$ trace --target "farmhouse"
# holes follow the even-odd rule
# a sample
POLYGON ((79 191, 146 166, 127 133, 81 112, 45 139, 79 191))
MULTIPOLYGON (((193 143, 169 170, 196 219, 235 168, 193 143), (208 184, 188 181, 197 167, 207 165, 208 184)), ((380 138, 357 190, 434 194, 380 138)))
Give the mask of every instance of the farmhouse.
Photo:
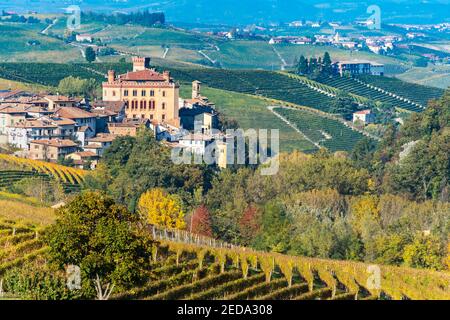
POLYGON ((56 162, 60 157, 64 157, 69 154, 77 151, 77 144, 70 140, 53 139, 51 140, 43 139, 45 140, 35 140, 30 142, 29 158, 36 160, 43 160, 52 162, 56 162))
POLYGON ((353 113, 353 123, 357 122, 361 122, 365 124, 375 123, 375 114, 372 113, 371 110, 363 110, 361 111, 360 111, 353 113))
POLYGON ((340 61, 333 63, 334 71, 342 76, 347 73, 353 75, 366 74, 377 75, 384 76, 384 65, 376 63, 370 61, 360 60, 353 60, 349 61, 340 61))
POLYGON ((170 72, 166 71, 159 73, 155 70, 150 68, 150 58, 133 57, 133 71, 117 76, 114 70, 108 71, 108 81, 103 83, 103 101, 122 101, 127 103, 125 113, 127 118, 131 119, 135 119, 139 118, 144 119, 154 120, 162 124, 166 123, 179 126, 179 84, 173 81, 170 76, 170 72))

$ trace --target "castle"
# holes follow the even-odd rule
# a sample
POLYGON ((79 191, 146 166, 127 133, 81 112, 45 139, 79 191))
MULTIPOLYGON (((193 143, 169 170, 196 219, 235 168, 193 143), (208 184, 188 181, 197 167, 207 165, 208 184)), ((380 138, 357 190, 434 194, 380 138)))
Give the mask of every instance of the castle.
POLYGON ((169 124, 177 127, 180 125, 179 114, 179 86, 170 76, 170 72, 166 71, 159 73, 154 69, 150 68, 150 58, 138 57, 133 57, 133 71, 117 76, 114 70, 108 71, 108 81, 103 83, 103 101, 121 101, 126 102, 125 114, 128 119, 147 119, 160 124, 169 124))

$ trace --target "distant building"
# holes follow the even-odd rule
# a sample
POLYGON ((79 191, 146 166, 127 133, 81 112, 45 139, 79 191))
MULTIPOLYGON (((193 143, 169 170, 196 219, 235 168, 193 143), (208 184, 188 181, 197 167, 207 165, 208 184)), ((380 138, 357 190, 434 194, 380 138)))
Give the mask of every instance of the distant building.
POLYGON ((45 139, 46 140, 35 140, 30 142, 29 158, 31 159, 55 162, 61 157, 65 157, 69 154, 73 153, 77 151, 78 145, 74 142, 70 140, 53 139, 49 140, 45 139))
POLYGON ((375 121, 375 114, 373 114, 371 110, 363 110, 361 111, 360 111, 353 113, 353 123, 360 122, 367 124, 374 123, 375 121))
POLYGON ((150 128, 151 123, 149 119, 126 119, 122 122, 118 123, 109 123, 108 126, 108 132, 111 134, 118 136, 130 136, 135 137, 141 128, 150 128))
POLYGON ((368 61, 360 60, 353 60, 351 61, 343 61, 335 62, 334 65, 335 72, 342 76, 347 73, 351 75, 355 75, 368 74, 384 76, 384 65, 368 61))
POLYGON ((77 34, 76 37, 76 41, 79 42, 88 42, 92 43, 93 41, 93 36, 88 34, 77 34))
POLYGON ((67 107, 76 107, 79 103, 80 101, 76 99, 65 96, 59 95, 47 95, 49 96, 45 96, 42 98, 48 102, 48 107, 47 105, 48 110, 54 110, 58 108, 67 107))
POLYGON ((79 151, 81 152, 76 152, 69 154, 64 157, 67 159, 71 159, 76 167, 80 169, 86 169, 86 165, 90 162, 90 169, 95 169, 98 163, 99 157, 94 153, 90 151, 79 151))

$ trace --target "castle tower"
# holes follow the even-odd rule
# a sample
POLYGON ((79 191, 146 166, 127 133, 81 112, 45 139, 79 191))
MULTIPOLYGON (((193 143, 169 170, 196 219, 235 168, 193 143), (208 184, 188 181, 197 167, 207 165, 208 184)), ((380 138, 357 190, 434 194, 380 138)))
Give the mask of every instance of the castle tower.
POLYGON ((192 86, 192 99, 195 99, 200 97, 201 95, 201 82, 199 81, 193 81, 192 86))
POLYGON ((148 57, 134 57, 132 58, 133 66, 133 72, 140 71, 142 71, 150 68, 150 58, 148 57))
POLYGON ((108 83, 112 83, 114 82, 116 77, 115 76, 115 71, 113 70, 109 70, 108 73, 108 83))

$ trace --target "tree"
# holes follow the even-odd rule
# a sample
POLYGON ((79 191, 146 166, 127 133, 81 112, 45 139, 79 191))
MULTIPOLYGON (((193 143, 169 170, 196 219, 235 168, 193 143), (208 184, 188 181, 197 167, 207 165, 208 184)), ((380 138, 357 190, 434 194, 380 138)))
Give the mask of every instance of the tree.
POLYGON ((65 78, 60 81, 58 87, 58 91, 63 94, 70 95, 83 95, 92 98, 96 97, 96 91, 98 86, 95 79, 83 79, 76 77, 70 76, 65 78))
POLYGON ((145 277, 150 267, 150 260, 149 253, 153 244, 150 234, 139 226, 139 217, 129 212, 125 207, 115 204, 113 200, 103 193, 95 192, 86 192, 74 198, 70 203, 58 210, 56 223, 49 228, 44 237, 44 241, 48 245, 50 261, 61 271, 68 265, 74 265, 79 267, 81 272, 82 290, 86 297, 93 297, 95 293, 93 281, 97 276, 119 288, 127 288, 141 282, 145 277))
POLYGON ((358 141, 354 147, 351 154, 351 158, 355 163, 358 168, 364 168, 370 171, 372 163, 373 158, 373 154, 376 149, 376 143, 371 139, 365 137, 358 141))
POLYGON ((140 214, 147 219, 150 224, 171 229, 184 229, 186 225, 184 218, 184 214, 181 202, 177 196, 168 194, 162 188, 156 188, 146 192, 140 197, 138 205, 140 214))
POLYGON ((202 206, 197 207, 192 214, 191 221, 191 232, 197 234, 202 235, 208 237, 212 237, 213 233, 211 223, 211 217, 208 208, 204 205, 200 205, 202 206))
POLYGON ((335 114, 339 114, 343 116, 344 118, 348 120, 352 118, 352 114, 358 109, 358 105, 348 93, 343 91, 339 91, 330 107, 330 112, 335 114))
POLYGON ((323 64, 322 73, 323 75, 330 76, 332 73, 332 62, 330 54, 327 52, 325 52, 322 63, 323 64))
POLYGON ((426 268, 430 269, 437 270, 443 269, 442 258, 442 249, 440 243, 434 236, 417 235, 412 244, 407 245, 404 250, 403 258, 406 265, 410 267, 419 268, 426 268))
POLYGON ((301 75, 305 75, 309 73, 308 66, 308 60, 302 55, 299 60, 297 67, 297 73, 301 75))
POLYGON ((90 63, 94 62, 96 59, 96 54, 93 48, 89 46, 85 50, 85 56, 86 60, 90 63))
POLYGON ((260 215, 259 211, 257 207, 253 205, 249 205, 244 211, 239 223, 241 237, 243 245, 249 245, 257 235, 261 228, 260 223, 260 215))

